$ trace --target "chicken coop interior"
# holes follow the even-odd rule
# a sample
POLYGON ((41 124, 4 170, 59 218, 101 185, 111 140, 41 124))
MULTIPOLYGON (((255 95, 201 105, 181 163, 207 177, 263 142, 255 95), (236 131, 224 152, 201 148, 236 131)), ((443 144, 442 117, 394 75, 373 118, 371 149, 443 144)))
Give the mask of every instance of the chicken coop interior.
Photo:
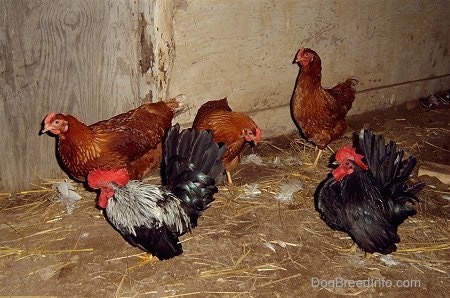
POLYGON ((0 182, 0 296, 147 297, 272 297, 381 296, 446 297, 449 290, 450 109, 450 22, 447 1, 372 1, 278 1, 268 0, 228 1, 210 0, 62 1, 4 0, 0 2, 0 72, 2 127, 0 182), (128 173, 124 183, 94 174, 122 168, 128 173), (170 154, 185 162, 189 175, 171 164, 170 154), (156 201, 157 213, 139 207, 146 200, 156 201), (160 240, 172 244, 176 252, 171 254, 157 246, 160 240), (203 195, 182 192, 184 184, 201 189, 203 195), (156 227, 154 218, 166 221, 169 232, 156 227), (172 126, 178 123, 186 133, 183 139, 172 126), (363 132, 373 133, 380 144, 363 137, 363 132), (132 203, 129 208, 120 209, 120 198, 132 203), (139 114, 146 106, 152 114, 139 114), (211 170, 204 169, 212 157, 211 170), (203 169, 191 169, 203 163, 203 169), (174 235, 168 240, 160 235, 174 235))

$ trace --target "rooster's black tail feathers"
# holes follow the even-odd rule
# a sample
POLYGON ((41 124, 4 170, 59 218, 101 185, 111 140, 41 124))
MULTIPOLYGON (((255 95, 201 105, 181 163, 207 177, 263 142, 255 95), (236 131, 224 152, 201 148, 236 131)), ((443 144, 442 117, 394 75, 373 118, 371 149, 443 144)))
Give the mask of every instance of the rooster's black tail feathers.
POLYGON ((197 211, 201 211, 207 208, 209 204, 213 201, 213 195, 218 191, 216 185, 223 179, 224 173, 224 168, 221 158, 226 149, 225 146, 220 146, 213 141, 213 136, 212 132, 206 131, 199 131, 191 129, 186 129, 180 132, 180 126, 177 124, 170 128, 165 139, 164 150, 164 161, 163 170, 164 184, 168 186, 174 194, 189 206, 197 211))
POLYGON ((424 186, 424 182, 417 182, 409 186, 407 184, 410 180, 414 169, 417 163, 417 159, 413 156, 403 161, 404 151, 397 148, 397 145, 393 140, 386 144, 383 135, 377 136, 367 129, 362 129, 359 136, 359 149, 364 156, 371 172, 381 190, 394 197, 402 197, 402 194, 406 192, 413 196, 419 192, 424 186))
POLYGON ((404 151, 398 148, 395 142, 391 141, 386 144, 383 136, 377 136, 367 129, 362 129, 359 135, 359 149, 364 156, 371 172, 379 188, 384 194, 392 199, 393 220, 399 224, 404 221, 407 217, 415 214, 416 210, 410 205, 405 203, 415 204, 418 200, 416 195, 425 185, 422 181, 410 183, 412 173, 417 163, 417 160, 413 155, 403 161, 404 151))

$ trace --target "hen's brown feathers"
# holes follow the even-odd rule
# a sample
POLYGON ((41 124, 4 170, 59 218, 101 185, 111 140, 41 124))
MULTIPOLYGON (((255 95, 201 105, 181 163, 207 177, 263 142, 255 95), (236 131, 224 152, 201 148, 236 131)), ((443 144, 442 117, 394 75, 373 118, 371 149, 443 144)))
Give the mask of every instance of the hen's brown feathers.
POLYGON ((99 168, 110 169, 126 168, 130 175, 130 179, 139 179, 150 170, 158 166, 161 160, 161 143, 167 130, 171 125, 172 119, 180 104, 175 98, 174 100, 145 104, 137 108, 115 116, 109 119, 98 122, 88 126, 78 120, 73 116, 65 114, 50 114, 46 117, 44 131, 50 131, 58 137, 58 143, 57 154, 65 170, 74 178, 81 181, 85 181, 87 175, 91 170, 99 168))
POLYGON ((214 134, 214 141, 218 143, 223 143, 227 145, 227 150, 222 158, 227 171, 231 171, 237 166, 243 149, 246 142, 248 142, 244 135, 246 131, 250 132, 254 137, 253 143, 257 143, 261 138, 261 130, 249 116, 243 113, 237 112, 233 112, 229 106, 226 98, 222 98, 224 99, 208 101, 199 108, 193 123, 193 128, 199 130, 211 130, 214 134))
POLYGON ((226 97, 218 100, 212 100, 205 103, 198 110, 195 118, 193 124, 194 127, 197 126, 199 121, 204 121, 206 116, 208 118, 208 114, 212 112, 216 112, 220 111, 227 112, 232 112, 232 109, 229 107, 228 102, 226 97))
POLYGON ((303 135, 307 140, 312 142, 320 149, 326 148, 328 144, 340 137, 345 132, 346 128, 345 116, 350 109, 355 98, 355 87, 356 79, 348 79, 341 83, 330 89, 324 89, 321 85, 321 62, 320 58, 315 51, 306 48, 300 50, 297 54, 295 62, 299 64, 300 69, 295 88, 291 101, 291 111, 294 120, 303 135))

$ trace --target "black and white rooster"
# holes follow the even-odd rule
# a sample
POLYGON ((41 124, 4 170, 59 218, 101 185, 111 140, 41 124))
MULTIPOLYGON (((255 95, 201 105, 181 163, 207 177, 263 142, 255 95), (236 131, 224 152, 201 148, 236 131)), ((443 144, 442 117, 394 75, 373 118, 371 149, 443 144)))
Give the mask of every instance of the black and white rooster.
POLYGON ((416 210, 413 206, 419 199, 415 196, 424 186, 423 182, 410 183, 412 172, 417 162, 414 156, 403 159, 404 151, 398 148, 393 140, 386 144, 383 136, 376 136, 371 131, 364 129, 359 133, 359 149, 361 154, 357 154, 355 148, 343 147, 335 155, 338 166, 318 187, 315 194, 315 205, 323 220, 333 229, 348 233, 360 248, 368 253, 375 253, 388 254, 397 250, 396 243, 400 242, 400 238, 397 232, 398 228, 408 217, 416 214, 416 210))
POLYGON ((112 170, 98 169, 89 173, 88 178, 89 187, 100 190, 98 206, 104 209, 106 218, 122 235, 129 243, 155 256, 161 260, 168 259, 183 253, 182 246, 179 242, 179 237, 197 226, 197 219, 210 204, 214 200, 213 195, 218 192, 217 184, 224 176, 224 168, 221 158, 226 149, 225 146, 220 147, 212 141, 213 137, 212 132, 187 129, 180 132, 180 128, 178 124, 169 129, 164 142, 164 159, 162 167, 163 177, 163 185, 154 185, 135 180, 130 181, 126 169, 112 170))

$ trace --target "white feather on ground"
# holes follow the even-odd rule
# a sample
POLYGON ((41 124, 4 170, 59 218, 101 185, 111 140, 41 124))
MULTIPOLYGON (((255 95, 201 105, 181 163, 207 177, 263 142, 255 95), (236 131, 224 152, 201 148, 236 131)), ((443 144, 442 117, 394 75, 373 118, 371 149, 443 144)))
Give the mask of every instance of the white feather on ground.
POLYGON ((251 184, 247 184, 243 190, 244 192, 238 197, 245 199, 254 199, 258 197, 261 193, 261 190, 259 190, 259 184, 255 183, 251 184))
POLYGON ((303 184, 301 181, 297 180, 292 180, 287 183, 283 184, 279 186, 280 190, 280 192, 275 195, 274 196, 275 199, 280 201, 283 202, 289 202, 293 200, 293 194, 298 191, 302 189, 303 189, 303 184))
POLYGON ((277 166, 288 166, 297 165, 301 165, 303 164, 298 158, 291 156, 288 157, 283 160, 280 157, 276 156, 272 163, 273 164, 277 166))
POLYGON ((76 206, 76 202, 82 197, 75 191, 75 187, 71 184, 66 181, 68 180, 64 180, 64 181, 56 185, 57 194, 57 198, 60 203, 64 206, 65 206, 67 214, 71 215, 73 211, 76 206))
POLYGON ((256 154, 250 154, 246 156, 244 156, 241 160, 241 164, 248 164, 252 163, 258 165, 264 165, 264 164, 261 157, 256 154))
POLYGON ((449 201, 450 201, 450 195, 442 195, 442 197, 441 195, 442 199, 449 201))
POLYGON ((389 254, 390 255, 382 255, 380 258, 381 261, 387 265, 393 266, 392 265, 396 266, 394 265, 398 265, 401 263, 396 260, 395 260, 393 256, 389 254))
POLYGON ((268 248, 274 252, 276 252, 275 244, 276 244, 282 248, 287 249, 287 246, 298 247, 302 247, 302 245, 300 244, 291 243, 283 241, 284 240, 279 240, 267 241, 263 239, 261 239, 262 241, 262 245, 268 248))
MULTIPOLYGON (((302 165, 303 163, 296 157, 290 156, 286 158, 283 159, 278 156, 276 156, 273 161, 269 161, 267 164, 273 165, 276 166, 285 166, 302 165)), ((265 165, 262 158, 256 154, 250 154, 246 156, 244 156, 241 160, 241 164, 252 164, 250 163, 257 165, 265 165)))

